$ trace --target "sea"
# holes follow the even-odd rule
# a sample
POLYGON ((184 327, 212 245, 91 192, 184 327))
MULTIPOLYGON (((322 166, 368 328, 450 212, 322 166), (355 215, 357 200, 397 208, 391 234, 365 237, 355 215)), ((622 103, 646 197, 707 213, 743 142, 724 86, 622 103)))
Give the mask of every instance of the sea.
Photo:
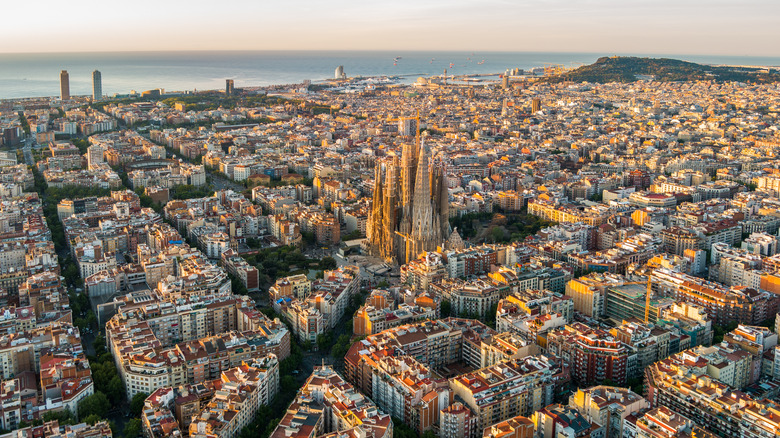
POLYGON ((554 64, 572 67, 595 62, 599 57, 612 55, 668 57, 706 64, 780 66, 780 57, 762 57, 699 55, 654 55, 544 52, 398 51, 184 51, 180 52, 149 52, 0 54, 0 99, 59 96, 59 74, 62 69, 69 72, 71 95, 89 95, 92 91, 92 70, 101 70, 103 93, 108 96, 162 87, 166 92, 223 89, 226 79, 234 79, 236 88, 299 83, 307 79, 314 83, 334 77, 335 69, 341 64, 347 76, 398 76, 410 81, 422 76, 441 75, 446 68, 449 75, 480 74, 497 74, 513 68, 528 69, 554 64))

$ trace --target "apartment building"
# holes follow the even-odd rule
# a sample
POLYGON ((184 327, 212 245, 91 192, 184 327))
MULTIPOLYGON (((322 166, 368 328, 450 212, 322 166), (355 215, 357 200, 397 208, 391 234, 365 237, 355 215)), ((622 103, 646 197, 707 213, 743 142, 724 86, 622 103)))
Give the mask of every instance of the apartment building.
POLYGON ((547 334, 547 352, 567 362, 571 367, 572 380, 582 386, 589 386, 600 383, 607 379, 618 385, 624 385, 636 370, 637 355, 635 349, 629 345, 617 339, 605 330, 592 328, 580 322, 576 322, 551 331, 547 334))
POLYGON ((241 430, 254 420, 255 415, 260 406, 269 405, 278 391, 279 385, 279 364, 275 355, 269 355, 222 372, 220 379, 220 388, 192 420, 189 425, 189 436, 195 438, 236 438, 241 430))
POLYGON ((301 389, 272 434, 269 438, 313 438, 337 436, 392 438, 393 432, 393 423, 390 416, 381 412, 371 400, 357 391, 329 366, 317 367, 301 389))
POLYGON ((274 309, 281 314, 291 324, 294 335, 302 342, 316 342, 317 336, 334 327, 342 317, 352 296, 358 292, 360 285, 359 268, 355 266, 346 266, 333 270, 324 272, 323 278, 312 283, 302 275, 279 279, 269 291, 274 309))
POLYGON ((388 413, 391 417, 398 418, 421 435, 439 423, 441 406, 448 406, 450 402, 449 388, 445 379, 440 379, 427 367, 408 356, 399 357, 385 357, 377 359, 372 376, 372 399, 382 411, 388 413))
POLYGON ((444 436, 456 438, 472 438, 477 436, 480 431, 477 426, 477 417, 473 414, 469 408, 461 403, 456 401, 440 411, 440 421, 439 432, 440 436, 444 436))
POLYGON ((534 423, 527 417, 519 415, 509 419, 484 428, 482 438, 534 438, 534 423))
POLYGON ((531 356, 526 358, 500 363, 452 378, 450 384, 453 394, 461 399, 471 410, 478 419, 477 427, 482 430, 490 425, 504 421, 519 415, 528 416, 552 403, 557 390, 566 386, 569 381, 568 368, 564 367, 548 356, 531 356))
MULTIPOLYGON (((670 412, 684 417, 699 425, 703 425, 710 431, 719 436, 762 437, 777 436, 780 432, 780 426, 777 421, 779 413, 777 405, 768 400, 758 401, 711 376, 713 375, 734 378, 735 373, 721 373, 716 364, 711 365, 704 356, 683 352, 653 364, 645 370, 647 390, 647 398, 653 408, 666 408, 670 412)), ((659 435, 648 434, 647 436, 654 437, 659 435)))
POLYGON ((686 302, 701 307, 710 314, 714 323, 723 325, 735 322, 750 325, 757 325, 776 314, 780 298, 776 295, 764 291, 738 286, 728 288, 720 284, 706 281, 696 277, 662 268, 650 271, 650 279, 654 293, 671 296, 677 300, 686 302))
POLYGON ((569 406, 558 404, 553 404, 535 412, 533 416, 536 430, 536 435, 540 438, 605 438, 605 428, 599 424, 588 420, 579 412, 574 408, 569 406))
POLYGON ((176 386, 186 383, 198 383, 217 378, 222 371, 262 356, 273 354, 279 358, 286 358, 290 352, 289 333, 285 325, 277 320, 271 321, 257 311, 246 312, 247 300, 225 299, 218 301, 175 306, 170 305, 146 303, 139 308, 131 303, 123 306, 106 324, 107 342, 127 390, 128 398, 140 392, 150 394, 160 387, 176 386), (237 331, 240 327, 248 331, 237 331))
POLYGON ((625 436, 623 429, 625 420, 631 415, 647 410, 649 406, 647 400, 640 395, 633 392, 630 389, 610 386, 596 386, 585 389, 579 388, 569 398, 568 405, 578 411, 588 422, 597 424, 604 427, 604 438, 621 438, 625 436))
POLYGON ((247 289, 247 291, 259 291, 259 273, 256 267, 251 265, 233 249, 229 249, 221 253, 221 258, 222 264, 228 272, 237 277, 247 289))
POLYGON ((241 364, 235 367, 223 371, 217 379, 200 383, 196 385, 185 384, 180 386, 159 388, 146 398, 141 418, 144 436, 158 438, 183 436, 182 431, 187 431, 189 436, 235 438, 245 426, 252 422, 256 413, 260 406, 270 404, 279 389, 279 364, 275 355, 271 354, 241 364))

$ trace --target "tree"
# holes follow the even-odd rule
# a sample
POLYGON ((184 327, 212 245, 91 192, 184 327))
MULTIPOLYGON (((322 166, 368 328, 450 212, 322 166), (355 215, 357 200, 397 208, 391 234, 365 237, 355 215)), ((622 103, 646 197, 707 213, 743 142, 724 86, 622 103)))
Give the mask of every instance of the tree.
POLYGON ((92 414, 82 420, 84 422, 88 424, 93 425, 98 422, 102 420, 103 419, 99 416, 95 414, 92 414))
POLYGON ((319 351, 327 351, 332 344, 332 335, 329 331, 318 335, 316 339, 317 344, 319 351))
POLYGON ((333 358, 339 359, 343 359, 349 349, 351 344, 350 342, 351 338, 350 335, 344 334, 340 335, 336 342, 331 349, 331 354, 333 358))
POLYGON ((490 230, 490 235, 493 242, 500 242, 504 241, 505 237, 505 230, 500 226, 492 226, 490 230))
POLYGON ((498 303, 494 303, 490 308, 484 317, 486 325, 487 325, 492 328, 495 329, 496 323, 496 319, 498 303))
POLYGON ((98 391, 80 401, 78 405, 78 418, 86 418, 93 414, 105 419, 110 404, 108 398, 104 393, 98 391))
POLYGON ((129 420, 126 424, 124 428, 123 433, 124 438, 135 438, 140 436, 142 429, 141 420, 137 418, 134 418, 129 420))
POLYGON ((286 392, 292 391, 295 392, 299 386, 292 375, 286 375, 281 378, 280 385, 281 391, 286 392))
MULTIPOLYGON (((117 404, 122 402, 125 398, 126 390, 125 386, 122 382, 120 376, 116 374, 116 370, 114 366, 114 375, 109 382, 106 389, 108 397, 110 398, 112 402, 117 404)), ((105 365, 113 366, 113 364, 107 364, 105 365)))
POLYGON ((644 390, 643 378, 641 377, 637 377, 635 378, 629 379, 626 385, 627 386, 634 392, 641 395, 643 394, 644 390))
POLYGON ((315 240, 315 235, 313 232, 303 231, 301 233, 302 237, 302 239, 306 244, 307 245, 312 245, 315 243, 316 239, 315 240))
POLYGON ((418 437, 417 431, 413 429, 399 419, 397 418, 392 418, 393 426, 393 436, 396 438, 414 438, 418 437))
POLYGON ((446 318, 452 315, 452 305, 450 301, 446 300, 445 300, 441 302, 440 311, 440 315, 442 318, 446 318))
POLYGON ((732 331, 737 328, 738 324, 737 322, 733 322, 726 325, 714 325, 713 344, 717 344, 723 341, 724 335, 732 331))
POLYGON ((323 270, 330 270, 335 269, 339 266, 338 265, 335 259, 331 257, 327 256, 321 259, 318 266, 318 269, 323 270))
POLYGON ((31 131, 31 129, 28 121, 23 111, 19 111, 18 114, 19 120, 23 130, 25 134, 29 135, 31 131))
POLYGON ((87 327, 95 327, 97 324, 97 318, 94 313, 90 310, 87 314, 86 321, 87 327))
POLYGON ((58 421, 60 425, 66 425, 73 424, 74 420, 72 412, 68 409, 61 411, 49 411, 43 414, 43 422, 48 422, 56 420, 58 421))
POLYGON ((139 417, 143 411, 144 403, 149 394, 143 393, 136 393, 132 398, 130 405, 130 410, 131 414, 135 417, 139 417))
POLYGON ((63 271, 63 277, 65 277, 66 281, 69 285, 78 286, 80 285, 81 278, 80 277, 80 272, 78 268, 75 263, 66 263, 65 269, 63 271))
POLYGON ((343 241, 348 241, 361 238, 363 233, 359 232, 361 231, 357 229, 353 231, 341 237, 343 241))

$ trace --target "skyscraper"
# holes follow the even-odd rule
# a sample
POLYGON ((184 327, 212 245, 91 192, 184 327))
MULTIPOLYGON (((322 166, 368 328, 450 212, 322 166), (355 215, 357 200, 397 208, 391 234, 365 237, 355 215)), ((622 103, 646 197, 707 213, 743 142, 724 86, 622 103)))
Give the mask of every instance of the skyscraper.
POLYGON ((434 165, 428 146, 420 143, 415 145, 403 144, 400 161, 396 154, 376 163, 375 183, 367 233, 372 254, 387 260, 405 263, 416 258, 422 252, 436 250, 438 246, 446 247, 447 241, 451 234, 448 212, 449 202, 445 167, 438 164, 434 165))
POLYGON ((93 100, 97 101, 98 100, 102 99, 103 95, 102 90, 102 76, 100 71, 96 70, 92 72, 93 92, 93 100))
POLYGON ((533 99, 532 100, 532 113, 535 113, 541 110, 541 102, 540 98, 535 98, 533 99))
POLYGON ((346 78, 346 74, 345 74, 343 65, 339 65, 336 69, 335 72, 334 77, 335 75, 335 79, 344 79, 346 78))
POLYGON ((399 135, 404 136, 410 136, 415 134, 417 128, 415 119, 404 118, 398 121, 398 131, 399 135))
POLYGON ((60 92, 62 100, 66 100, 70 99, 69 84, 69 75, 66 70, 62 70, 60 74, 60 92))
POLYGON ((230 79, 226 79, 226 87, 225 92, 226 96, 231 96, 235 94, 234 84, 234 80, 230 79))

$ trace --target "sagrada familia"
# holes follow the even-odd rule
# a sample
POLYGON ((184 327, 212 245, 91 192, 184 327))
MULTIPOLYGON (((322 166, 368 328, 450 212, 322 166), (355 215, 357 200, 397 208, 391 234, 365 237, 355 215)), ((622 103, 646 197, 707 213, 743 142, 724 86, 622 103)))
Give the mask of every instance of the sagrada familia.
POLYGON ((449 223, 449 202, 445 167, 434 160, 426 144, 419 142, 403 145, 400 161, 397 155, 387 157, 376 164, 372 207, 368 218, 367 233, 371 254, 382 258, 387 261, 403 264, 415 259, 423 252, 434 251, 438 248, 462 247, 462 242, 456 231, 452 233, 449 223))

